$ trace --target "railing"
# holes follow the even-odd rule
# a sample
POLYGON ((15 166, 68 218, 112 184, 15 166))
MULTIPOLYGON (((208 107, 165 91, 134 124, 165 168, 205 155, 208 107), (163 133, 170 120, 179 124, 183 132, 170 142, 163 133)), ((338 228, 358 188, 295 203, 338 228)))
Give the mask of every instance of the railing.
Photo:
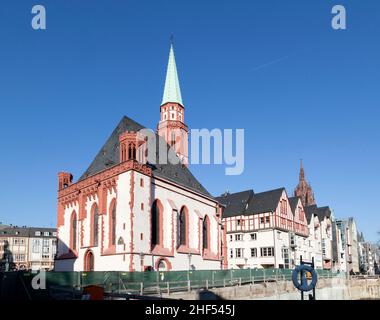
MULTIPOLYGON (((75 298, 87 285, 95 285, 102 286, 105 292, 112 294, 153 295, 157 295, 170 294, 176 292, 188 292, 201 289, 207 289, 273 282, 286 281, 291 281, 292 270, 288 269, 238 269, 236 270, 207 270, 156 272, 152 271, 148 272, 46 272, 45 275, 46 290, 34 290, 32 287, 32 280, 36 274, 29 272, 14 272, 0 273, 0 298, 7 295, 22 294, 27 298, 33 300, 36 295, 53 295, 70 298, 75 298)), ((337 274, 328 270, 317 270, 319 279, 329 278, 341 276, 346 277, 345 273, 337 274)))
MULTIPOLYGON (((262 270, 262 274, 256 275, 252 275, 252 269, 250 277, 246 275, 234 277, 233 274, 234 270, 231 270, 231 277, 220 279, 211 278, 211 279, 192 280, 172 281, 159 281, 158 283, 130 282, 125 284, 123 290, 116 290, 117 293, 125 293, 145 295, 148 294, 156 294, 160 295, 165 294, 169 295, 169 294, 177 292, 189 292, 201 289, 212 289, 224 287, 229 287, 272 282, 291 281, 292 277, 291 270, 281 269, 268 269, 266 270, 262 270), (286 270, 285 274, 282 270, 286 270)), ((346 277, 346 273, 337 274, 337 273, 325 270, 317 270, 318 275, 318 279, 330 279, 334 277, 346 277)), ((244 269, 248 271, 250 269, 244 269)))

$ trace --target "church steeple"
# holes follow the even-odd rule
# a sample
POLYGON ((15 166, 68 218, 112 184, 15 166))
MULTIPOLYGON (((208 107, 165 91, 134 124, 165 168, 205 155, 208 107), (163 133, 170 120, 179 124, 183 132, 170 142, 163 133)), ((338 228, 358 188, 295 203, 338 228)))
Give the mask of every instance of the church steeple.
POLYGON ((166 76, 164 91, 163 97, 161 105, 163 105, 168 102, 177 103, 183 106, 183 105, 177 70, 174 52, 173 45, 171 43, 170 49, 169 58, 166 76))
POLYGON ((305 180, 305 176, 304 171, 302 159, 300 161, 300 169, 299 180, 301 181, 305 180))
POLYGON ((305 176, 302 158, 300 164, 299 182, 297 186, 294 191, 294 196, 296 196, 300 198, 302 203, 304 207, 317 204, 316 203, 314 198, 314 194, 312 188, 308 182, 306 181, 305 176))
POLYGON ((158 134, 163 137, 169 145, 175 149, 177 155, 183 164, 188 165, 188 129, 185 123, 185 116, 184 112, 185 110, 183 105, 177 70, 174 53, 173 44, 171 43, 165 83, 164 92, 160 110, 160 121, 158 125, 158 134))

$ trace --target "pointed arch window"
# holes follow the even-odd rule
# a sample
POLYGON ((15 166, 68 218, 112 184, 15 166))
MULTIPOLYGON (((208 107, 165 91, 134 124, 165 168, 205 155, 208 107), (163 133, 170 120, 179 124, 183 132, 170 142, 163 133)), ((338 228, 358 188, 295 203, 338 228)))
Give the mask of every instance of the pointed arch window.
POLYGON ((98 206, 96 203, 93 209, 92 220, 92 242, 93 246, 98 246, 99 230, 99 211, 98 206))
POLYGON ((77 217, 75 211, 72 213, 71 222, 71 235, 70 239, 71 241, 70 246, 73 251, 76 251, 77 249, 77 217))
POLYGON ((136 148, 135 144, 131 143, 130 145, 129 143, 128 154, 128 159, 131 160, 135 160, 136 158, 136 148))
POLYGON ((153 246, 158 245, 162 245, 162 237, 163 239, 162 230, 162 219, 163 209, 161 204, 159 200, 155 200, 152 205, 151 212, 151 245, 153 246))
POLYGON ((109 223, 110 230, 109 237, 111 246, 115 246, 116 244, 116 202, 113 202, 111 206, 110 217, 110 225, 109 223))
POLYGON ((174 146, 176 143, 176 136, 174 132, 171 132, 171 136, 170 140, 171 138, 170 142, 170 146, 174 146))
POLYGON ((85 271, 89 272, 90 271, 94 271, 94 256, 91 250, 88 250, 85 255, 84 264, 85 264, 84 267, 85 271))
POLYGON ((178 226, 177 240, 178 246, 187 246, 188 244, 188 212, 186 207, 182 207, 179 214, 178 215, 178 219, 177 228, 178 226))
POLYGON ((203 221, 202 227, 203 243, 203 249, 210 249, 210 222, 208 216, 205 216, 204 220, 203 221))

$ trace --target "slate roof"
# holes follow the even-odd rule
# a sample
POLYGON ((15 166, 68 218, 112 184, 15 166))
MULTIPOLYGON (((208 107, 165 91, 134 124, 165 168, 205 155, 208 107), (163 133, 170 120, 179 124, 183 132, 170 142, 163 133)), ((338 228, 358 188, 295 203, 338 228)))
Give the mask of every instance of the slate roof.
POLYGON ((46 228, 40 227, 42 228, 34 227, 13 227, 9 226, 0 230, 0 237, 48 237, 48 236, 44 236, 44 232, 49 232, 49 236, 49 237, 53 237, 53 232, 56 232, 57 230, 53 228, 46 228), (40 236, 36 236, 35 234, 36 230, 41 232, 40 236))
POLYGON ((327 206, 323 207, 321 207, 317 208, 317 214, 320 221, 322 221, 325 217, 330 218, 331 215, 331 211, 329 207, 327 206))
POLYGON ((293 213, 294 214, 297 207, 298 202, 300 198, 298 197, 291 197, 290 199, 289 197, 289 202, 291 209, 293 213))
MULTIPOLYGON (((120 163, 119 154, 119 135, 126 131, 138 131, 145 128, 145 127, 126 116, 124 116, 119 123, 98 153, 84 174, 80 177, 79 181, 112 167, 120 163)), ((200 184, 187 167, 181 164, 158 164, 159 162, 158 149, 159 143, 157 143, 156 158, 156 164, 147 164, 152 168, 153 176, 160 177, 175 183, 208 197, 212 198, 209 192, 200 184)), ((159 139, 164 140, 156 134, 156 142, 159 139)), ((169 147, 164 141, 164 143, 168 149, 169 147)))
POLYGON ((231 194, 226 194, 216 198, 217 201, 226 206, 226 207, 223 211, 222 217, 225 218, 234 216, 245 215, 249 215, 267 212, 275 211, 281 198, 282 192, 286 189, 282 188, 277 189, 255 194, 253 190, 242 191, 242 192, 231 194))
POLYGON ((247 205, 253 196, 254 194, 253 190, 248 190, 232 194, 228 193, 216 198, 218 202, 226 206, 222 213, 223 218, 235 216, 244 215, 247 209, 247 205))
POLYGON ((312 205, 305 207, 305 213, 308 223, 309 225, 312 217, 313 216, 317 214, 317 206, 315 205, 312 205))
POLYGON ((280 188, 278 189, 272 190, 260 193, 254 194, 253 198, 252 198, 246 211, 247 215, 251 214, 255 214, 267 212, 275 211, 277 207, 280 200, 282 194, 285 189, 286 188, 280 188))

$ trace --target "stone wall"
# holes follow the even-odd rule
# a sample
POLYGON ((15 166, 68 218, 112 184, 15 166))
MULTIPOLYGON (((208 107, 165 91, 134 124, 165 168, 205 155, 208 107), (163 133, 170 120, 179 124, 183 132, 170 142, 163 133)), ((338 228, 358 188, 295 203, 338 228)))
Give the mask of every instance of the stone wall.
MULTIPOLYGON (((331 279, 320 279, 317 284, 316 295, 316 300, 349 300, 372 299, 380 299, 380 278, 376 279, 353 279, 349 280, 342 278, 333 278, 331 279)), ((301 298, 299 291, 295 289, 291 281, 282 281, 278 282, 272 282, 220 288, 208 289, 224 299, 231 300, 237 299, 240 300, 300 300, 301 298)), ((170 295, 162 295, 165 297, 194 300, 198 299, 198 291, 194 291, 183 293, 174 293, 170 295)), ((308 299, 308 295, 305 293, 305 299, 308 299)))

